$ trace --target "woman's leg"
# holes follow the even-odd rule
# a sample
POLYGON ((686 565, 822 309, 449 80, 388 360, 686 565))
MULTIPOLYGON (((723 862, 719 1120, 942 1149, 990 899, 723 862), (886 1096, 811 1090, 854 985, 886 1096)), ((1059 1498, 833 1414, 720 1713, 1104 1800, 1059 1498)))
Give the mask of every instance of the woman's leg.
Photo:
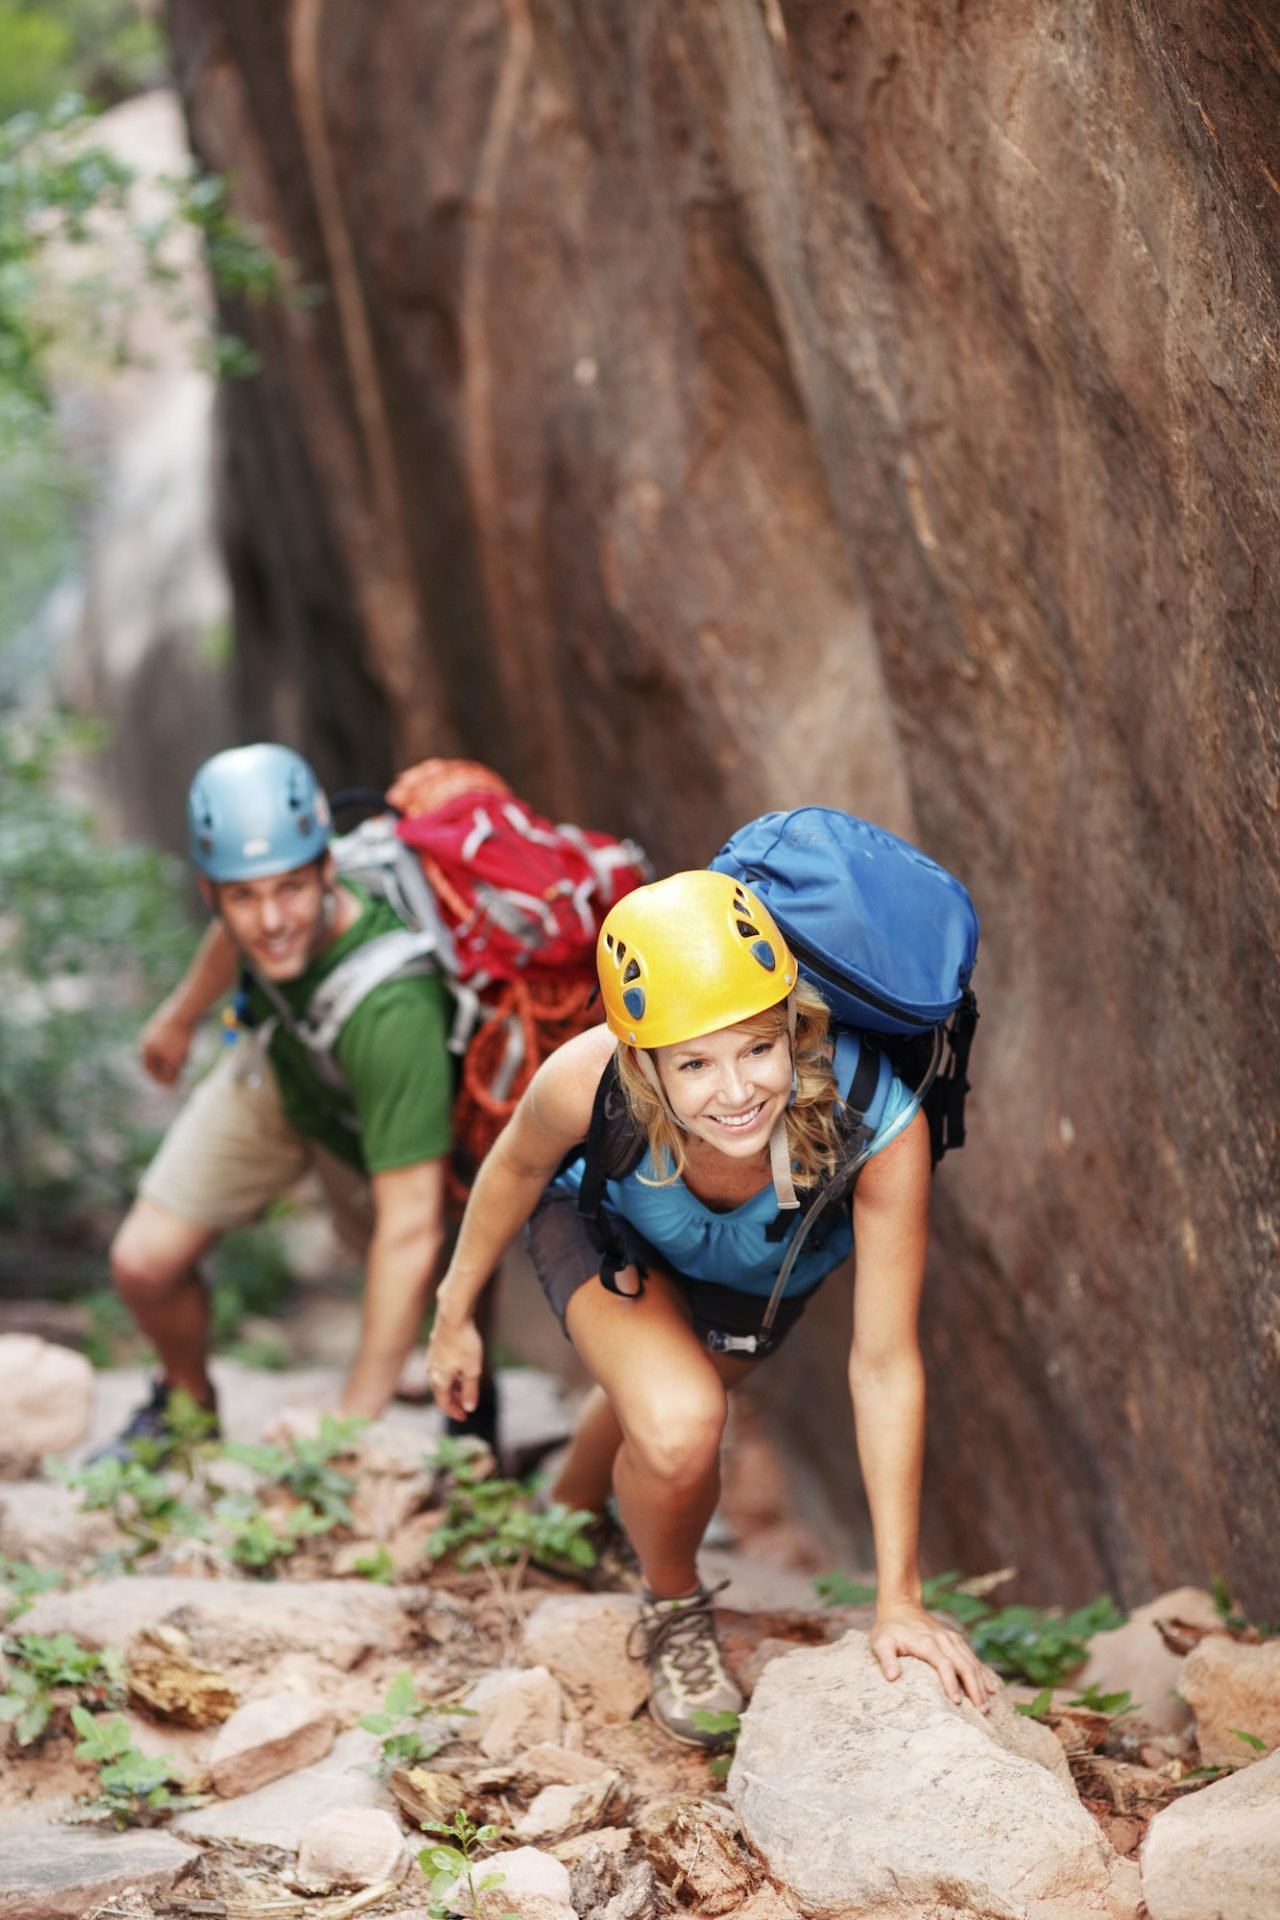
MULTIPOLYGON (((601 1389, 589 1399, 569 1457, 555 1489, 557 1497, 598 1511, 607 1495, 609 1475, 650 1593, 666 1598, 689 1593, 698 1587, 696 1553, 719 1491, 719 1451, 727 1407, 727 1379, 695 1334, 681 1291, 665 1276, 651 1270, 640 1298, 622 1298, 593 1283, 579 1287, 569 1300, 565 1322, 576 1349, 601 1389)), ((729 1362, 730 1380, 746 1370, 742 1362, 729 1362)))

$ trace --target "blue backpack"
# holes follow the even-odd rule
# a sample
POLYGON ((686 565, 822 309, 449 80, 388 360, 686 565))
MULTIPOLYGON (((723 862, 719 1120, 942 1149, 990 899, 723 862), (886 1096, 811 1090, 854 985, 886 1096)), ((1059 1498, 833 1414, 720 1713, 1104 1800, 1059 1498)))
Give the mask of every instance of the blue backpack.
POLYGON ((837 1024, 874 1036, 904 1080, 927 1088, 922 1103, 929 1120, 934 1165, 948 1149, 963 1146, 967 1066, 978 1010, 969 984, 977 953, 979 924, 972 902, 962 883, 912 845, 880 827, 836 809, 811 806, 762 816, 737 831, 709 864, 746 882, 769 908, 791 945, 801 972, 823 995, 837 1024))

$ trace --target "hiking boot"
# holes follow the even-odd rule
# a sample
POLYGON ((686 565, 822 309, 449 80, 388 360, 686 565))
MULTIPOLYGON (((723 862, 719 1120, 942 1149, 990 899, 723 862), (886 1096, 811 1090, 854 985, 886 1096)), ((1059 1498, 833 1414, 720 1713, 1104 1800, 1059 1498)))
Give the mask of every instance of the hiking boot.
POLYGON ((609 1508, 593 1519, 580 1536, 594 1549, 596 1560, 590 1568, 574 1568, 574 1576, 584 1588, 593 1592, 624 1592, 643 1594, 644 1588, 639 1559, 626 1531, 609 1508))
POLYGON ((182 1442, 217 1440, 222 1436, 216 1408, 204 1409, 184 1390, 171 1388, 164 1376, 157 1376, 152 1383, 150 1398, 133 1413, 120 1433, 89 1456, 89 1465, 111 1458, 124 1463, 136 1458, 158 1465, 182 1442), (180 1417, 171 1418, 171 1404, 178 1395, 184 1404, 180 1417), (203 1423, 194 1420, 193 1410, 206 1416, 203 1423))
POLYGON ((716 1729, 701 1723, 703 1716, 740 1714, 744 1697, 725 1668, 716 1635, 711 1605, 720 1587, 673 1600, 645 1596, 628 1648, 633 1657, 644 1657, 651 1681, 650 1714, 677 1741, 711 1750, 732 1744, 737 1724, 716 1729))

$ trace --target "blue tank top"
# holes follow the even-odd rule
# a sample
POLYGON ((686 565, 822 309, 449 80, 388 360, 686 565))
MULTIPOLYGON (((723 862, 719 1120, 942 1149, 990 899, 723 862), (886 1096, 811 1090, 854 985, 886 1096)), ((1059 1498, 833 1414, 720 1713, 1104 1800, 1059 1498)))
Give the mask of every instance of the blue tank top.
MULTIPOLYGON (((703 1204, 681 1180, 655 1186, 649 1151, 623 1179, 605 1181, 604 1205, 628 1223, 677 1273, 764 1298, 772 1292, 791 1234, 773 1242, 765 1237, 779 1210, 772 1183, 731 1211, 718 1211, 703 1204)), ((878 1086, 864 1118, 873 1135, 871 1154, 880 1151, 899 1135, 915 1108, 913 1091, 894 1075, 887 1057, 881 1054, 878 1086)), ((853 1241, 850 1211, 844 1207, 820 1245, 805 1245, 787 1282, 786 1298, 808 1293, 848 1256, 853 1241)), ((852 1084, 861 1046, 855 1034, 839 1033, 834 1067, 839 1087, 846 1092, 852 1084)), ((584 1163, 577 1161, 558 1176, 551 1190, 578 1194, 584 1163)), ((803 1218, 804 1199, 794 1220, 803 1218)))

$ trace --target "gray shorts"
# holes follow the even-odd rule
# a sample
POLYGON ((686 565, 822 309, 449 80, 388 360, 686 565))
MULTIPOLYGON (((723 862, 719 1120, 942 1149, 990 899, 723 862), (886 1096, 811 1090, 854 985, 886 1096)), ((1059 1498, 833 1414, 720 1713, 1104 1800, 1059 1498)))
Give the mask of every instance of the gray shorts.
MULTIPOLYGON (((528 1224, 525 1237, 541 1289, 567 1337, 566 1314, 571 1296, 584 1284, 599 1283, 601 1257, 578 1210, 576 1195, 551 1189, 544 1193, 528 1224)), ((738 1351, 731 1343, 760 1331, 767 1298, 682 1275, 616 1214, 608 1214, 609 1226, 641 1269, 657 1269, 673 1282, 687 1302, 697 1336, 713 1350, 738 1351)), ((767 1342, 756 1354, 746 1353, 742 1357, 763 1358, 775 1351, 802 1313, 815 1288, 803 1295, 786 1297, 780 1304, 767 1342)))

